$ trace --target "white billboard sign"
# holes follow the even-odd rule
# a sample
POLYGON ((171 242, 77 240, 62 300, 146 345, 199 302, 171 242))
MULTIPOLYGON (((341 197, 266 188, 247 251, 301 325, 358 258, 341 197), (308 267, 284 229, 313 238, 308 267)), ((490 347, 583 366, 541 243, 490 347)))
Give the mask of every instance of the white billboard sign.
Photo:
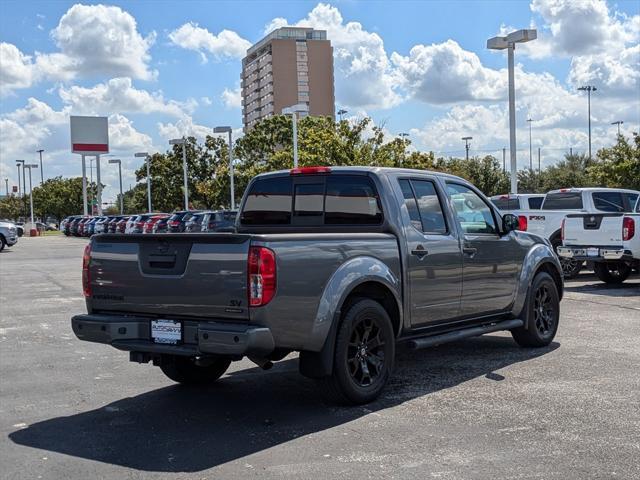
POLYGON ((71 145, 72 153, 87 155, 100 155, 109 153, 108 122, 108 117, 70 116, 71 145))

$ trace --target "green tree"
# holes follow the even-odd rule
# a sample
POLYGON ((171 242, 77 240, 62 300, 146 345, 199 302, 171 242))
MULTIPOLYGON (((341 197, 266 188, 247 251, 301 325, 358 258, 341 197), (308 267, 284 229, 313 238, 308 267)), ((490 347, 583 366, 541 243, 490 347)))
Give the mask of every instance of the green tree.
POLYGON ((489 196, 502 193, 509 191, 510 182, 508 176, 503 172, 500 164, 497 159, 489 155, 482 158, 475 157, 468 160, 455 158, 446 159, 439 159, 436 163, 436 169, 448 173, 462 177, 472 183, 484 193, 489 196))
MULTIPOLYGON (((81 213, 83 211, 82 200, 82 177, 64 178, 59 176, 53 178, 47 179, 43 184, 33 188, 34 216, 44 219, 48 216, 53 216, 59 220, 67 216, 81 213)), ((94 198, 96 187, 94 183, 88 186, 88 194, 89 198, 94 198)))
POLYGON ((567 154, 564 159, 556 164, 545 169, 543 177, 543 187, 541 191, 545 192, 550 190, 573 187, 587 187, 595 184, 588 173, 588 169, 593 163, 586 154, 567 154))
POLYGON ((21 216, 23 212, 23 202, 17 195, 12 195, 0 199, 0 219, 17 220, 19 216, 21 216))
POLYGON ((612 147, 600 149, 597 154, 597 158, 595 162, 588 167, 588 173, 593 182, 602 186, 635 189, 640 190, 640 135, 637 133, 633 133, 633 138, 631 143, 623 136, 619 134, 617 143, 612 147))

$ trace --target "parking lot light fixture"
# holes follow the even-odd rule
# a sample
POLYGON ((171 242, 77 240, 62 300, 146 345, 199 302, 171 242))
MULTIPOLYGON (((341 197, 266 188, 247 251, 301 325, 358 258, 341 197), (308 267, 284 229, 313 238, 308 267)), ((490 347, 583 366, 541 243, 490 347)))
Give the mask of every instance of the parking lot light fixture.
POLYGON ((614 121, 616 122, 612 122, 611 125, 617 125, 617 136, 619 137, 621 133, 620 132, 620 126, 625 123, 622 121, 614 121))
POLYGON ((33 206, 32 183, 32 172, 31 174, 33 168, 38 168, 38 164, 25 164, 23 168, 23 174, 25 169, 29 169, 29 182, 30 190, 29 188, 30 203, 30 207, 31 229, 31 236, 34 236, 34 221, 33 206))
POLYGON ((508 76, 509 106, 510 153, 511 175, 511 193, 517 194, 517 172, 516 149, 515 100, 515 93, 514 52, 516 43, 524 43, 537 39, 537 30, 533 29, 522 29, 510 33, 506 36, 499 36, 491 38, 487 41, 487 49, 502 50, 507 49, 508 55, 508 76))
POLYGON ((228 133, 228 142, 230 179, 230 187, 231 209, 235 211, 234 177, 233 156, 233 147, 232 128, 229 126, 218 126, 213 129, 213 133, 228 133))
POLYGON ((146 163, 147 177, 147 185, 148 207, 148 211, 150 214, 152 210, 151 193, 151 188, 150 165, 150 157, 148 152, 139 152, 134 155, 137 158, 145 158, 146 163))
POLYGON ((588 97, 588 143, 589 159, 593 158, 592 157, 591 138, 591 106, 590 108, 591 100, 590 102, 591 96, 591 92, 597 91, 597 87, 590 85, 586 85, 588 86, 583 86, 578 88, 579 91, 587 91, 588 97))
POLYGON ((26 161, 24 160, 16 160, 16 164, 18 167, 18 177, 19 193, 22 198, 26 193, 26 184, 25 177, 26 179, 26 174, 24 169, 26 161), (20 186, 20 169, 21 165, 23 167, 22 172, 22 186, 20 186))
POLYGON ((308 114, 309 110, 309 105, 302 103, 291 106, 282 109, 282 115, 291 115, 292 119, 293 139, 293 152, 294 168, 298 168, 298 156, 297 133, 297 114, 308 114))
POLYGON ((466 155, 465 157, 468 162, 469 158, 469 150, 470 148, 469 141, 473 139, 474 138, 470 136, 466 136, 461 139, 465 141, 465 149, 466 155))
POLYGON ((43 182, 43 167, 42 158, 42 154, 44 151, 44 149, 40 149, 36 152, 39 153, 40 163, 40 168, 41 182, 41 186, 43 182))
POLYGON ((123 198, 122 181, 121 164, 121 160, 119 159, 109 159, 108 162, 110 164, 118 164, 119 175, 119 179, 120 201, 120 213, 122 216, 123 212, 123 198))
POLYGON ((189 210, 188 182, 187 172, 186 149, 186 141, 185 136, 181 138, 169 140, 169 145, 182 145, 183 168, 184 186, 184 198, 185 210, 189 210))

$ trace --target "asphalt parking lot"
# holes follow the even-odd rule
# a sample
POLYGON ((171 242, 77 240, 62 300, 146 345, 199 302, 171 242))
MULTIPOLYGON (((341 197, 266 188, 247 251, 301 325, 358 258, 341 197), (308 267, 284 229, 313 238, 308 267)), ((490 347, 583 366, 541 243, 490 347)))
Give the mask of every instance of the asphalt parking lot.
POLYGON ((363 408, 330 407, 321 402, 312 382, 299 376, 293 355, 265 373, 248 361, 236 362, 219 383, 203 390, 177 387, 153 366, 129 363, 127 354, 105 346, 78 341, 70 329, 70 316, 85 311, 80 282, 82 248, 87 240, 60 237, 22 238, 17 246, 0 252, 0 477, 4 479, 46 478, 87 479, 187 478, 191 479, 306 478, 529 479, 639 478, 640 470, 640 279, 637 275, 617 289, 606 286, 589 273, 567 283, 559 332, 554 343, 544 350, 520 349, 507 334, 497 334, 416 352, 401 351, 393 381, 379 400, 363 408))

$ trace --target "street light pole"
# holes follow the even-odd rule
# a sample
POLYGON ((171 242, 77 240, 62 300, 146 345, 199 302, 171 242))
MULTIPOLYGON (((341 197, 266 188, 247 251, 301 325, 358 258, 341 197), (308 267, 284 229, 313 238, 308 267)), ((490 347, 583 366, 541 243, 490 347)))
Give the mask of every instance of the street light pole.
POLYGON ((33 232, 34 228, 33 202, 32 187, 32 176, 31 172, 33 168, 38 168, 38 164, 25 164, 23 170, 23 174, 25 169, 29 168, 29 177, 30 191, 29 189, 30 197, 30 208, 31 228, 31 232, 33 232))
POLYGON ((123 196, 122 181, 121 164, 121 160, 119 159, 109 159, 108 163, 111 164, 118 164, 119 174, 119 178, 120 200, 120 213, 122 216, 123 212, 123 196))
POLYGON ((17 162, 16 165, 18 172, 18 196, 20 197, 22 196, 22 192, 20 180, 20 172, 21 164, 16 161, 17 162))
POLYGON ((6 195, 8 197, 9 197, 9 193, 8 184, 9 179, 7 178, 5 178, 6 195))
POLYGON ((337 113, 339 116, 341 122, 343 119, 343 115, 347 113, 348 113, 348 111, 344 109, 339 109, 337 113))
POLYGON ((219 126, 214 128, 214 133, 228 133, 228 149, 229 163, 230 185, 231 209, 235 211, 235 198, 234 177, 233 154, 233 147, 232 128, 229 126, 219 126))
POLYGON ((26 194, 26 176, 25 167, 26 161, 24 160, 16 160, 16 164, 20 166, 21 164, 22 168, 22 182, 21 197, 24 197, 26 194))
POLYGON ((622 121, 614 121, 616 122, 612 122, 611 125, 617 125, 617 135, 619 138, 620 134, 620 126, 625 123, 622 121))
POLYGON ((292 116, 293 144, 293 152, 294 168, 298 168, 298 153, 297 130, 297 113, 309 113, 309 105, 301 103, 282 109, 282 114, 286 115, 289 114, 292 116))
POLYGON ((526 120, 529 125, 529 143, 530 163, 530 171, 533 171, 532 162, 532 124, 533 120, 530 118, 526 120))
POLYGON ((588 148, 589 154, 589 159, 592 160, 591 133, 591 112, 590 103, 591 92, 594 92, 598 89, 594 86, 589 85, 583 86, 578 88, 579 91, 587 91, 588 97, 588 140, 589 144, 588 148))
POLYGON ((184 200, 185 210, 189 210, 188 184, 187 170, 186 151, 186 140, 184 136, 179 139, 173 139, 169 141, 170 145, 182 145, 183 169, 184 191, 184 200))
POLYGON ((150 165, 150 160, 149 162, 150 157, 147 152, 137 152, 134 156, 138 158, 145 158, 146 163, 147 179, 147 185, 148 207, 148 212, 151 213, 152 209, 151 192, 151 188, 150 165))
POLYGON ((43 182, 43 167, 42 158, 42 154, 44 151, 44 149, 40 149, 36 151, 39 153, 40 160, 40 164, 41 182, 41 186, 43 182))
POLYGON ((466 157, 465 157, 468 162, 469 158, 469 140, 472 140, 473 137, 469 136, 465 137, 461 137, 463 138, 461 139, 465 141, 465 147, 466 157))
POLYGON ((528 42, 537 38, 537 31, 534 29, 524 29, 516 31, 510 33, 506 36, 493 37, 487 41, 487 49, 502 50, 507 49, 508 57, 508 79, 509 101, 509 117, 510 139, 511 186, 511 193, 517 194, 517 171, 516 148, 515 90, 514 57, 515 44, 528 42))
POLYGON ((96 184, 97 182, 96 191, 97 215, 100 216, 102 215, 102 189, 101 180, 100 159, 100 155, 96 155, 96 184))

